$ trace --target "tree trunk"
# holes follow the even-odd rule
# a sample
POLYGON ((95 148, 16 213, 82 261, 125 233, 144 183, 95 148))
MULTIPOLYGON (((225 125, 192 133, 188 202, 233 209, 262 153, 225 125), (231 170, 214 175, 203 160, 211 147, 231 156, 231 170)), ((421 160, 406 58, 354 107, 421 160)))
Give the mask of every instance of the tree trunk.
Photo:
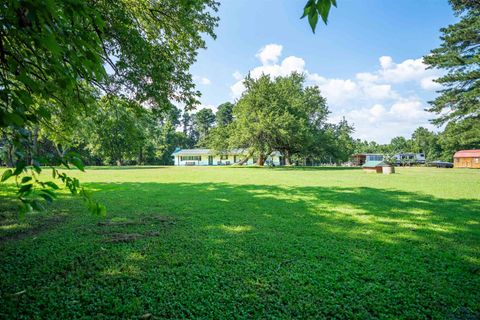
POLYGON ((287 166, 291 166, 291 161, 289 152, 286 149, 284 153, 285 165, 287 166))
POLYGON ((14 157, 15 151, 15 146, 14 148, 13 144, 8 144, 7 151, 7 157, 6 161, 7 163, 7 167, 13 168, 15 165, 15 155, 14 157))
POLYGON ((117 159, 116 161, 116 165, 118 166, 122 166, 122 160, 121 159, 117 159))
POLYGON ((65 155, 67 150, 64 148, 62 148, 60 144, 54 144, 55 148, 55 150, 56 150, 59 157, 63 158, 65 155))
POLYGON ((257 165, 262 166, 264 166, 265 160, 265 156, 262 154, 261 153, 257 161, 257 165))
POLYGON ((38 154, 38 135, 39 127, 37 126, 35 126, 32 139, 33 139, 32 143, 32 147, 30 160, 30 164, 33 165, 34 163, 34 159, 38 154))
POLYGON ((238 165, 244 165, 249 159, 252 155, 254 153, 250 152, 245 158, 238 162, 238 165))

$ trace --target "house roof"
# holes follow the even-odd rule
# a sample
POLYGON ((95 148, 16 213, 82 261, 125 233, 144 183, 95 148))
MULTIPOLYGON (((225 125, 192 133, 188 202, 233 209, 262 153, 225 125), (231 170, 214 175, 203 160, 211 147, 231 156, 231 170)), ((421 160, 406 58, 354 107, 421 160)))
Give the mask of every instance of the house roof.
POLYGON ((172 153, 172 155, 200 155, 213 154, 213 151, 210 149, 181 149, 172 153))
POLYGON ((353 154, 352 157, 359 156, 363 156, 376 155, 383 156, 383 154, 373 153, 359 153, 357 154, 353 154))
MULTIPOLYGON (((228 150, 224 152, 219 152, 212 149, 179 149, 172 153, 172 156, 187 155, 210 155, 219 154, 238 155, 242 155, 246 153, 246 149, 234 149, 228 150)), ((277 151, 274 151, 270 154, 273 156, 281 156, 281 153, 277 151)))
POLYGON ((387 165, 382 161, 367 161, 366 163, 361 166, 364 167, 382 167, 387 165))
POLYGON ((461 150, 455 153, 454 156, 454 157, 458 158, 465 157, 480 157, 480 149, 476 149, 474 150, 461 150))

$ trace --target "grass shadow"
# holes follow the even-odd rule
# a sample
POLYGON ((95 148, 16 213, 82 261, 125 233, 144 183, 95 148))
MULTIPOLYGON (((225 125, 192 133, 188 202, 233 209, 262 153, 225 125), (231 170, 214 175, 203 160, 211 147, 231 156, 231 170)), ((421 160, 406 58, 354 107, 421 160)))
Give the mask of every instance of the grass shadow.
MULTIPOLYGON (((71 222, 39 238, 38 243, 31 240, 5 244, 0 259, 1 298, 5 307, 2 315, 10 317, 46 316, 45 305, 49 316, 66 317, 80 315, 86 317, 101 313, 107 317, 139 317, 147 313, 160 318, 344 318, 454 318, 459 309, 468 316, 478 315, 480 296, 480 247, 480 201, 475 199, 445 199, 410 192, 370 188, 310 187, 282 187, 262 185, 234 185, 223 183, 85 183, 109 209, 109 219, 132 220, 158 216, 176 217, 177 224, 166 229, 156 224, 136 224, 119 227, 110 231, 140 234, 152 231, 160 233, 158 237, 146 237, 133 242, 120 244, 106 243, 98 232, 98 218, 80 214, 71 222), (25 288, 34 288, 19 296, 11 296, 25 288)), ((71 204, 66 201, 59 205, 68 208, 71 204)))

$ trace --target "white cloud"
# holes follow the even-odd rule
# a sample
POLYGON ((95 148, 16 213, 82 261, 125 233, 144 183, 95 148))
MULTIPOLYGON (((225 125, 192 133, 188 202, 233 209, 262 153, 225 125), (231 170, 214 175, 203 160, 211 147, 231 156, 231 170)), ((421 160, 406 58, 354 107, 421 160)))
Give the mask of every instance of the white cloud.
POLYGON ((379 77, 378 76, 367 72, 363 72, 365 73, 357 73, 356 76, 357 80, 367 82, 373 82, 377 81, 379 77))
POLYGON ((239 80, 243 79, 243 76, 238 70, 236 71, 231 75, 233 76, 235 80, 239 80))
POLYGON ((423 62, 423 58, 417 59, 408 59, 398 64, 394 63, 393 60, 387 65, 384 67, 381 60, 382 68, 383 68, 380 72, 384 80, 393 83, 397 83, 415 80, 419 80, 423 78, 429 74, 432 70, 427 70, 427 66, 423 62))
POLYGON ((355 109, 334 115, 330 121, 337 122, 343 117, 355 124, 355 136, 361 139, 374 140, 380 143, 388 143, 393 136, 410 136, 415 129, 419 126, 425 126, 433 130, 433 126, 427 122, 431 115, 424 110, 424 104, 417 98, 414 97, 393 103, 387 108, 381 104, 376 104, 370 107, 366 107, 355 109))
MULTIPOLYGON (((379 61, 380 66, 377 70, 356 73, 353 78, 329 78, 307 69, 305 60, 295 56, 281 57, 283 46, 276 44, 269 44, 262 48, 256 55, 261 64, 251 69, 250 74, 253 78, 257 78, 264 74, 274 77, 287 75, 293 72, 305 73, 309 85, 317 85, 327 100, 332 113, 329 121, 337 122, 344 117, 355 126, 355 137, 363 139, 374 140, 381 143, 388 142, 392 137, 400 135, 409 136, 417 126, 424 126, 433 129, 428 120, 432 117, 425 109, 427 99, 422 99, 417 95, 440 89, 440 85, 432 81, 441 74, 436 70, 428 69, 421 58, 415 59, 408 59, 398 63, 390 56, 380 56, 379 61)), ((230 88, 234 98, 239 98, 245 89, 242 74, 237 70, 233 75, 236 81, 230 88)))
POLYGON ((383 56, 379 58, 380 64, 382 68, 382 69, 386 69, 392 66, 393 62, 393 59, 389 56, 383 56))
MULTIPOLYGON (((259 59, 262 65, 254 68, 250 71, 250 76, 255 79, 257 79, 263 75, 268 75, 272 77, 285 76, 290 74, 293 72, 297 72, 301 73, 305 71, 305 61, 301 58, 290 56, 282 60, 280 64, 270 62, 278 61, 279 55, 272 55, 273 49, 271 49, 272 46, 276 46, 280 47, 279 54, 281 51, 281 46, 272 44, 266 46, 256 55, 259 59), (269 53, 268 59, 266 59, 267 54, 265 52, 269 53)), ((240 97, 244 90, 243 79, 240 72, 236 71, 233 75, 237 82, 230 87, 233 97, 236 98, 240 97)))
POLYGON ((326 97, 328 102, 334 104, 340 104, 345 102, 351 100, 357 99, 360 93, 358 84, 353 81, 349 79, 326 79, 322 82, 317 82, 316 85, 318 86, 322 93, 326 97))
POLYGON ((436 91, 441 89, 442 87, 442 85, 433 81, 434 79, 439 78, 435 76, 431 76, 429 77, 423 78, 420 83, 422 88, 426 90, 432 91, 436 91))
POLYGON ((203 109, 210 109, 215 113, 217 111, 218 107, 211 104, 202 104, 198 106, 197 106, 194 111, 191 112, 194 114, 203 109))
POLYGON ((388 84, 385 84, 379 85, 367 83, 368 84, 362 84, 362 89, 365 96, 369 98, 374 100, 378 100, 391 99, 396 97, 397 93, 392 90, 392 86, 388 84))
POLYGON ((270 62, 275 63, 276 63, 281 55, 283 48, 283 46, 276 44, 269 44, 260 49, 259 51, 256 55, 264 65, 270 63, 270 62))
POLYGON ((245 90, 246 89, 243 83, 243 80, 241 80, 237 82, 230 87, 231 91, 233 96, 237 98, 241 96, 241 95, 245 90))
POLYGON ((209 78, 203 77, 200 79, 200 83, 204 85, 210 85, 211 83, 212 82, 208 79, 209 78))

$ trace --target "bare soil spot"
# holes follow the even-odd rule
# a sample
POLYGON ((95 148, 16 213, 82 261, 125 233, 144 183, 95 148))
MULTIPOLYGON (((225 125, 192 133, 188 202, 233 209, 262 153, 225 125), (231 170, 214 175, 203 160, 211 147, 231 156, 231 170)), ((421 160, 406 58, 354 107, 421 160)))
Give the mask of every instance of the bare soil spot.
MULTIPOLYGON (((9 241, 21 240, 26 238, 35 236, 52 228, 56 226, 65 221, 67 217, 64 215, 57 214, 49 217, 41 218, 29 223, 32 227, 13 233, 4 235, 0 235, 0 244, 9 241)), ((10 223, 17 223, 18 220, 15 221, 9 220, 9 222, 5 221, 2 221, 2 225, 7 225, 10 223)))
POLYGON ((117 227, 148 225, 156 225, 162 227, 164 227, 175 224, 175 218, 167 216, 146 216, 148 217, 143 217, 138 220, 107 220, 97 223, 98 227, 103 227, 97 232, 105 236, 104 242, 111 243, 125 243, 134 241, 142 238, 153 237, 157 237, 161 235, 161 230, 150 230, 142 232, 118 232, 118 230, 125 230, 116 228, 117 227), (111 231, 112 227, 115 232, 111 231))

